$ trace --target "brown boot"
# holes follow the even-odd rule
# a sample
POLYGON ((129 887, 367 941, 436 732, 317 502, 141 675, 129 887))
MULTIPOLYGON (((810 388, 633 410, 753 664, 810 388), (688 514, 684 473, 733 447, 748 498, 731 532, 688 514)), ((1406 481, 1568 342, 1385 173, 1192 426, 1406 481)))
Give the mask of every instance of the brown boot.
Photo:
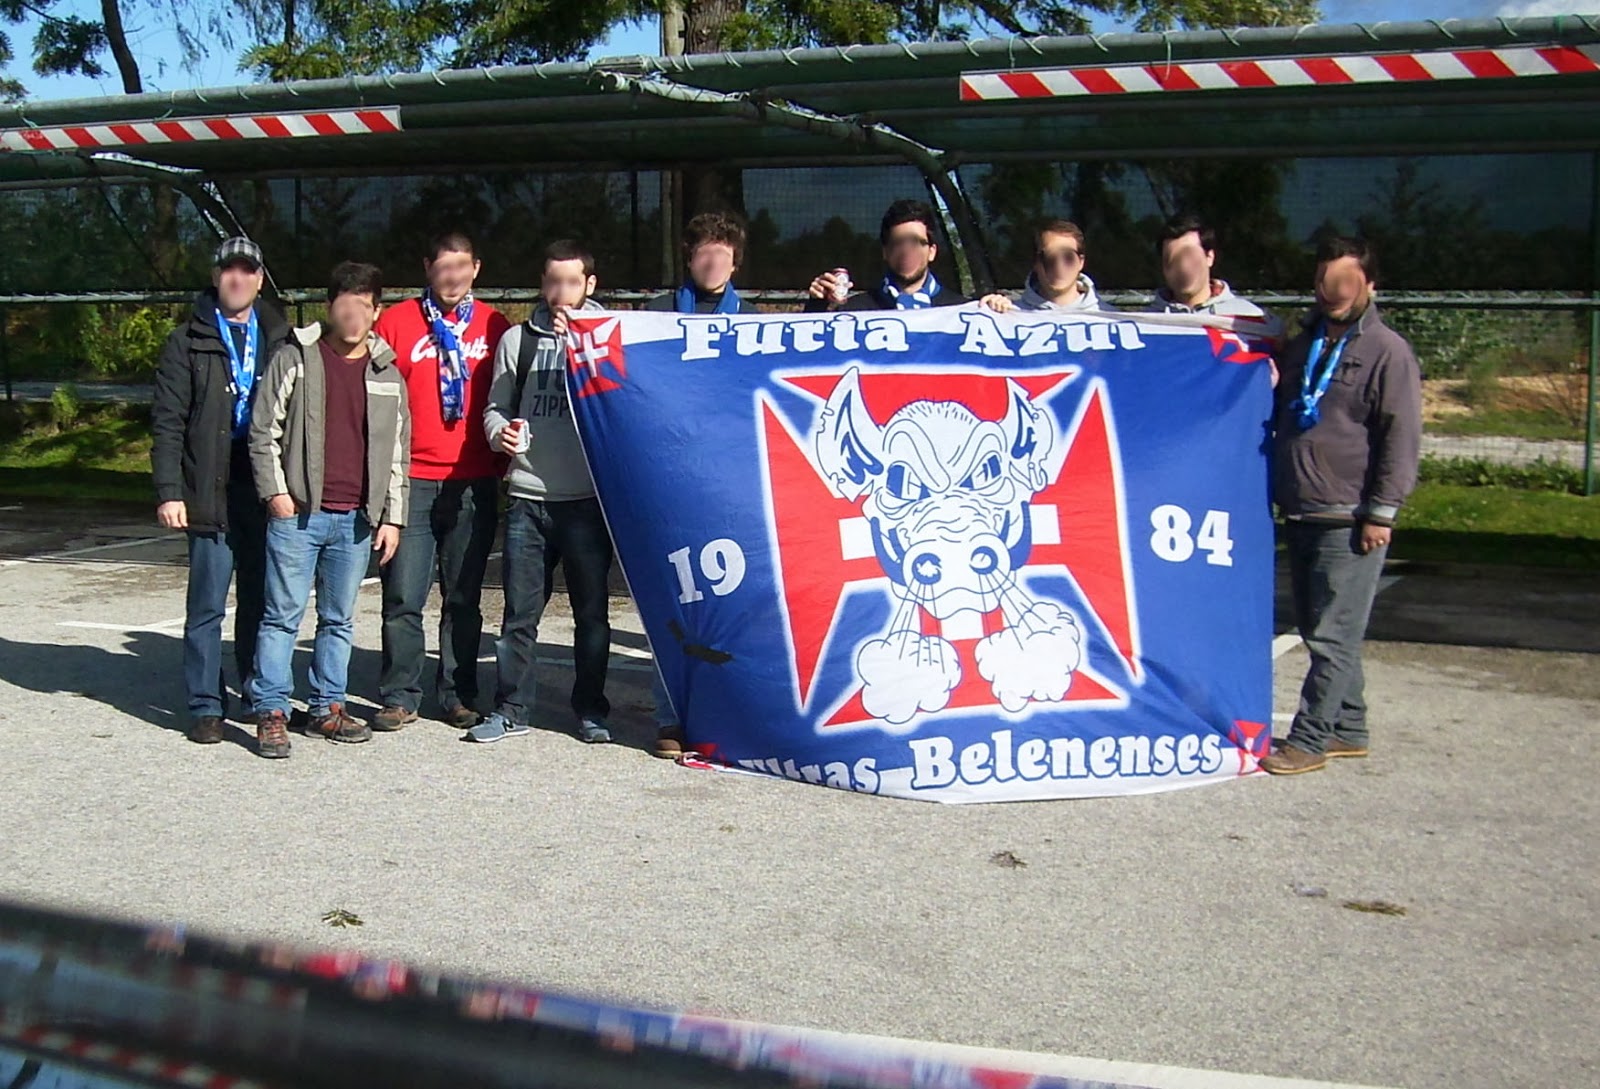
POLYGON ((288 718, 282 711, 271 711, 258 714, 256 729, 258 752, 262 757, 270 759, 284 759, 290 756, 291 745, 288 734, 288 718))
POLYGON ((659 729, 653 755, 661 759, 676 760, 684 755, 686 740, 681 726, 667 726, 659 729))
POLYGON ((414 722, 418 719, 417 713, 399 705, 388 705, 373 715, 368 723, 373 731, 390 732, 398 731, 408 724, 414 722))
POLYGON ((192 724, 187 736, 194 743, 207 745, 220 743, 224 738, 223 720, 218 716, 207 715, 198 717, 192 724))
POLYGON ((343 704, 335 703, 330 705, 325 713, 312 716, 309 729, 330 741, 345 743, 362 743, 371 739, 372 731, 368 725, 347 714, 343 704))
POLYGON ((1334 738, 1328 742, 1325 753, 1327 758, 1364 758, 1368 756, 1370 750, 1364 745, 1356 745, 1334 738))
POLYGON ((1277 751, 1261 760, 1260 765, 1262 770, 1274 775, 1296 775, 1323 769, 1326 765, 1325 755, 1311 753, 1289 744, 1284 744, 1277 751))
POLYGON ((481 716, 475 711, 459 703, 455 703, 443 709, 443 721, 450 726, 463 730, 468 729, 480 722, 481 716))

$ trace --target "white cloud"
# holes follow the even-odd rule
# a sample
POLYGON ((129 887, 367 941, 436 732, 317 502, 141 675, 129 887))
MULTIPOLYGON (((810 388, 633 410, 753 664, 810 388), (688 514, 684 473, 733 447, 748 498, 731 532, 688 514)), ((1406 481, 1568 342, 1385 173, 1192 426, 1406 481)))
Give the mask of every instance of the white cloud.
POLYGON ((1593 5, 1591 0, 1586 5, 1585 0, 1526 0, 1519 3, 1507 3, 1500 6, 1496 12, 1497 16, 1507 18, 1534 17, 1550 17, 1593 13, 1593 5), (1582 12, 1579 6, 1590 6, 1591 12, 1582 12))

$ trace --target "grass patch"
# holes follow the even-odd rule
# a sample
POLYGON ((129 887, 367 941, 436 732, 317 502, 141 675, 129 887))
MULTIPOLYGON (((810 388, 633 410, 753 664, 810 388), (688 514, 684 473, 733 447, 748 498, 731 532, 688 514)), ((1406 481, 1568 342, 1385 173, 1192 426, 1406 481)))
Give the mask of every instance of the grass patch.
POLYGON ((83 407, 75 423, 59 428, 45 416, 18 418, 16 431, 0 442, 0 493, 10 497, 155 502, 150 467, 151 436, 148 409, 124 406, 83 407))
POLYGON ((1426 456, 1420 460, 1419 477, 1423 483, 1460 485, 1473 487, 1494 486, 1535 491, 1564 492, 1573 495, 1583 495, 1584 475, 1582 470, 1564 463, 1542 458, 1523 465, 1509 465, 1476 458, 1426 456))
POLYGON ((1391 557, 1416 561, 1595 569, 1600 567, 1600 496, 1588 498, 1556 491, 1532 491, 1497 485, 1477 486, 1447 483, 1419 484, 1403 511, 1391 550, 1391 557))
MULTIPOLYGON (((1521 467, 1496 466, 1467 459, 1428 459, 1423 471, 1424 478, 1404 510, 1391 553, 1395 558, 1431 562, 1600 569, 1600 496, 1585 498, 1574 494, 1582 475, 1567 467, 1544 463, 1521 467)), ((76 424, 62 429, 51 422, 46 405, 33 414, 10 419, 0 438, 0 496, 153 504, 148 409, 128 406, 83 407, 76 424)))

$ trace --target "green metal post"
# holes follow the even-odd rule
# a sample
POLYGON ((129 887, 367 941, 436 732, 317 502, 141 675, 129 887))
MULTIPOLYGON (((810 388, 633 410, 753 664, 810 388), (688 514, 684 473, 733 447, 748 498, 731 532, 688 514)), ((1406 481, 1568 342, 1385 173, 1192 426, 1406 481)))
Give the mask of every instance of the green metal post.
MULTIPOLYGON (((1600 384, 1600 309, 1591 309, 1589 327, 1588 373, 1586 408, 1586 435, 1584 459, 1584 494, 1591 497, 1596 494, 1596 454, 1597 430, 1600 426, 1597 414, 1597 388, 1600 384)), ((1593 192, 1593 207, 1591 215, 1591 241, 1593 260, 1591 287, 1592 298, 1600 299, 1600 151, 1595 151, 1591 166, 1591 181, 1593 192)))
POLYGON ((3 376, 5 391, 5 399, 9 404, 14 398, 9 352, 8 325, 8 312, 5 307, 0 307, 0 372, 3 376))

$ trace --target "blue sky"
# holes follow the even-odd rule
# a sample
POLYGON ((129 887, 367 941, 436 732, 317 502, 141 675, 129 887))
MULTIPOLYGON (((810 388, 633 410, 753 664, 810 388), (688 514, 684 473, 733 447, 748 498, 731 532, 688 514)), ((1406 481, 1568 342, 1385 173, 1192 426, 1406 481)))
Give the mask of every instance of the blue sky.
MULTIPOLYGON (((177 43, 158 4, 138 5, 127 15, 131 46, 139 60, 148 90, 167 91, 230 85, 245 81, 237 69, 236 54, 219 51, 187 69, 180 63, 177 43)), ((1555 15, 1583 9, 1600 10, 1599 0, 1390 0, 1322 0, 1323 22, 1370 22, 1514 15, 1555 15)), ((6 29, 18 58, 10 67, 9 74, 24 81, 33 100, 87 97, 118 92, 120 85, 113 74, 97 80, 84 77, 38 77, 30 71, 27 59, 34 28, 26 24, 6 29)), ((657 52, 658 32, 654 22, 617 28, 609 39, 593 51, 593 56, 657 52)), ((56 10, 63 14, 76 12, 86 18, 98 18, 99 0, 65 0, 56 10)), ((1117 29, 1110 23, 1101 29, 1117 29)))

